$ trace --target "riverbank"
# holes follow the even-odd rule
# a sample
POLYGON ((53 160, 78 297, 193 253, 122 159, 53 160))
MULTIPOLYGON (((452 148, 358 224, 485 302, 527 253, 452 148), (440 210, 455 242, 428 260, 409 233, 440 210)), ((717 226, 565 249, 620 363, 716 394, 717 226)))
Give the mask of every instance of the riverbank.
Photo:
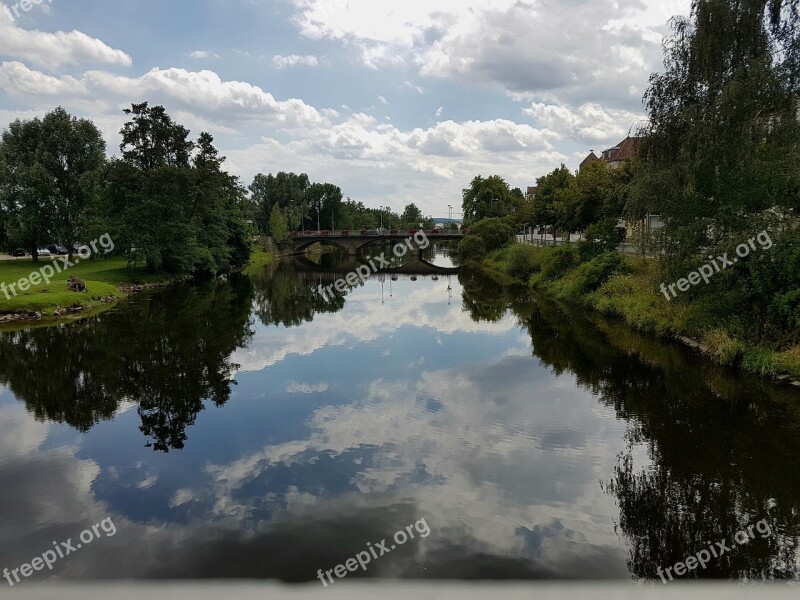
MULTIPOLYGON (((58 259, 42 258, 37 264, 31 260, 16 260, 0 261, 0 298, 0 326, 13 326, 19 323, 39 322, 54 323, 76 316, 82 317, 102 312, 133 293, 166 286, 180 281, 170 275, 149 273, 143 266, 131 267, 123 256, 115 258, 81 262, 53 276, 47 284, 43 280, 21 292, 18 285, 21 280, 30 281, 33 274, 38 274, 42 267, 53 264, 58 259), (75 292, 68 288, 69 277, 78 277, 86 287, 85 292, 75 292)), ((259 249, 255 249, 249 265, 245 270, 258 269, 274 261, 274 255, 259 249)))
POLYGON ((49 282, 45 282, 40 274, 40 268, 48 266, 54 268, 59 259, 42 257, 38 263, 28 260, 0 261, 0 283, 3 287, 0 293, 0 322, 5 323, 63 318, 78 313, 90 312, 113 304, 118 300, 137 290, 173 283, 174 279, 168 276, 150 274, 142 267, 129 267, 125 258, 100 259, 83 261, 51 277, 49 282), (86 291, 76 292, 69 289, 68 280, 73 276, 79 278, 85 285, 86 291), (23 284, 24 291, 20 289, 20 282, 28 282, 23 284))
POLYGON ((587 262, 574 261, 568 248, 539 248, 518 244, 493 253, 484 261, 483 267, 494 274, 520 282, 559 301, 596 311, 605 315, 620 318, 637 330, 661 337, 675 339, 701 352, 720 364, 735 367, 771 379, 800 384, 800 346, 778 351, 753 344, 741 338, 735 330, 735 326, 720 310, 720 298, 690 301, 669 301, 658 292, 660 282, 657 260, 625 256, 614 253, 603 254, 587 262))

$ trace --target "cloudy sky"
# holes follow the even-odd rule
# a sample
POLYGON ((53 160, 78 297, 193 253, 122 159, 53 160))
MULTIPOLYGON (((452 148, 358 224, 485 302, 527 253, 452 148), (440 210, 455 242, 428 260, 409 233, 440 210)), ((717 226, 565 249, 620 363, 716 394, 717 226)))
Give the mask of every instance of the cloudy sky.
POLYGON ((107 139, 109 154, 119 153, 119 131, 124 121, 121 109, 132 102, 160 103, 195 135, 206 129, 214 135, 232 171, 249 184, 255 172, 303 171, 316 181, 330 181, 341 186, 344 194, 371 206, 388 205, 398 210, 411 201, 433 216, 447 216, 447 204, 460 205, 460 192, 475 175, 500 174, 514 186, 524 187, 562 162, 574 168, 590 149, 601 150, 621 141, 644 117, 641 100, 650 73, 661 68, 661 43, 672 15, 688 13, 689 0, 198 0, 43 0, 25 12, 10 0, 1 0, 9 10, 0 10, 0 129, 14 119, 33 117, 60 104, 77 115, 93 118, 107 139))

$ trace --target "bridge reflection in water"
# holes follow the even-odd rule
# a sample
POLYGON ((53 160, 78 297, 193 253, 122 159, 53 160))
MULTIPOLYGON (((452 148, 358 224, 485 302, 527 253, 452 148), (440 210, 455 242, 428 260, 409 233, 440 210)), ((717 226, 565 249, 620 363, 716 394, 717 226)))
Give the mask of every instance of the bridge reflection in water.
MULTIPOLYGON (((307 273, 332 275, 334 279, 344 277, 348 274, 354 272, 363 265, 369 265, 368 258, 349 256, 340 260, 332 267, 326 267, 315 262, 304 255, 293 255, 292 262, 295 269, 298 273, 307 273)), ((371 271, 376 275, 456 275, 460 272, 460 267, 446 267, 437 265, 428 261, 419 254, 410 256, 404 264, 371 271)))

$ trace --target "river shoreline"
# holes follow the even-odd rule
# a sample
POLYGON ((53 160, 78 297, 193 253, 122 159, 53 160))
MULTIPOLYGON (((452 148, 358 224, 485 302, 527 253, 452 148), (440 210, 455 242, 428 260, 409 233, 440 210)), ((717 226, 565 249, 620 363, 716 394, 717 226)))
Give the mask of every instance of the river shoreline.
POLYGON ((659 298, 647 291, 648 268, 642 268, 641 259, 622 258, 629 262, 627 275, 613 275, 597 288, 575 293, 576 287, 568 288, 575 271, 568 272, 555 281, 537 285, 509 273, 508 247, 492 254, 480 264, 481 270, 504 286, 512 283, 542 294, 559 303, 621 321, 640 334, 664 340, 672 340, 708 358, 714 363, 755 375, 772 383, 800 387, 800 375, 795 368, 783 368, 779 366, 780 354, 731 338, 720 328, 698 334, 683 329, 677 313, 667 312, 672 306, 666 308, 656 321, 652 313, 659 313, 659 298), (745 359, 746 355, 768 355, 764 363, 754 369, 745 359), (736 347, 736 358, 730 359, 731 346, 736 347), (625 281, 618 280, 609 285, 610 281, 621 276, 625 281))

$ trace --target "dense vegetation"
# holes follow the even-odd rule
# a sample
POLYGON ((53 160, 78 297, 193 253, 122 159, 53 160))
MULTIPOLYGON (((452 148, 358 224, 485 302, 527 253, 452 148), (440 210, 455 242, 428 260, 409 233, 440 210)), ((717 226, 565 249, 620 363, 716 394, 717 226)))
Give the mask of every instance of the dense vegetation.
POLYGON ((350 230, 375 229, 381 226, 402 229, 417 228, 421 225, 426 228, 434 227, 432 219, 423 216, 421 210, 413 203, 406 206, 402 214, 393 213, 388 207, 369 208, 348 198, 344 199, 340 187, 330 183, 312 183, 307 174, 279 172, 275 175, 257 174, 249 187, 254 218, 261 234, 272 237, 278 246, 286 246, 291 231, 318 230, 350 230))
POLYGON ((118 254, 124 255, 131 264, 144 264, 149 271, 179 276, 217 274, 245 265, 249 259, 251 233, 247 227, 248 199, 238 180, 223 170, 224 157, 220 157, 210 134, 202 132, 197 140, 189 140, 189 131, 172 120, 163 107, 141 103, 123 111, 130 119, 122 129, 121 157, 106 160, 103 136, 91 121, 72 117, 60 107, 41 118, 13 122, 0 140, 0 240, 6 248, 22 247, 38 260, 37 249, 55 241, 68 248, 110 234, 118 254))
MULTIPOLYGON (((674 33, 665 44, 665 72, 653 75, 645 99, 650 121, 641 132, 640 156, 621 169, 611 169, 602 161, 586 165, 575 175, 563 166, 538 179, 536 195, 494 217, 516 230, 525 225, 545 226, 567 235, 583 231, 583 241, 575 246, 551 248, 510 247, 511 238, 487 239, 484 223, 476 222, 460 245, 462 260, 477 262, 493 252, 488 264, 559 298, 621 316, 642 329, 664 334, 688 334, 701 340, 721 361, 765 373, 800 372, 800 17, 797 0, 751 0, 733 3, 726 0, 695 0, 690 18, 674 20, 674 33), (658 214, 665 225, 656 231, 633 227, 638 239, 631 240, 658 258, 631 260, 616 256, 620 218, 635 226, 647 214, 658 214), (738 258, 710 280, 668 300, 659 290, 661 284, 675 282, 721 255, 738 258), (742 257, 735 249, 765 231, 771 245, 742 257)), ((474 184, 464 192, 464 212, 473 205, 474 184)), ((488 215, 473 210, 475 220, 488 215)))

